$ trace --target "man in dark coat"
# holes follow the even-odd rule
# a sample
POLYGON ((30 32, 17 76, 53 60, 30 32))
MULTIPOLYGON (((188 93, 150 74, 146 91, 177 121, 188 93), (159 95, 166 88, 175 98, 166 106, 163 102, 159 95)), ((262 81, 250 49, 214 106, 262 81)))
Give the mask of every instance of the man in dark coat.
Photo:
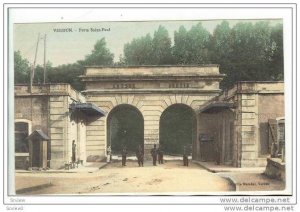
POLYGON ((122 166, 126 166, 126 164, 127 150, 125 146, 124 146, 122 150, 122 166))
POLYGON ((215 145, 215 163, 216 165, 220 165, 220 158, 221 160, 220 155, 220 150, 218 142, 216 142, 215 145))
POLYGON ((72 163, 75 163, 76 161, 76 147, 75 140, 73 140, 72 143, 72 163))
POLYGON ((187 146, 184 146, 183 151, 183 164, 184 166, 188 166, 189 161, 188 160, 188 151, 186 147, 187 146))
POLYGON ((164 163, 163 160, 163 154, 162 145, 159 145, 158 152, 158 162, 159 164, 163 164, 164 163))
POLYGON ((156 166, 157 156, 158 151, 157 153, 156 143, 155 145, 154 143, 154 148, 151 149, 151 153, 153 161, 153 165, 156 166))
POLYGON ((139 166, 143 166, 144 156, 144 151, 142 145, 139 145, 137 151, 136 152, 136 156, 138 160, 138 164, 139 166))

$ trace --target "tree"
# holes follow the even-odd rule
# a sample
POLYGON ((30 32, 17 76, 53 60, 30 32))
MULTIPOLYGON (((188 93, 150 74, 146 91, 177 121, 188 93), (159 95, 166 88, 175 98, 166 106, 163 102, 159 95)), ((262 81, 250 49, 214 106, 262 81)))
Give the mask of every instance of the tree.
POLYGON ((214 64, 219 64, 220 66, 220 73, 223 73, 227 75, 221 83, 222 87, 225 83, 225 86, 233 84, 232 79, 232 72, 233 68, 231 62, 231 61, 233 57, 233 45, 232 30, 229 25, 228 21, 223 21, 221 24, 217 25, 215 29, 211 38, 210 49, 209 53, 210 55, 211 62, 214 64))
POLYGON ((113 62, 114 56, 106 46, 106 43, 105 38, 101 38, 103 39, 98 40, 94 46, 94 49, 93 49, 91 54, 87 55, 85 58, 85 60, 81 61, 82 65, 89 66, 111 65, 113 65, 113 62))
POLYGON ((270 34, 271 30, 268 22, 258 22, 254 25, 251 23, 240 23, 236 24, 233 28, 233 50, 231 58, 231 62, 234 66, 234 75, 233 77, 234 81, 243 80, 270 80, 271 77, 268 68, 268 60, 270 52, 270 34))
MULTIPOLYGON (((44 67, 40 65, 37 65, 35 68, 35 72, 34 76, 33 83, 38 84, 40 84, 44 82, 44 67)), ((48 61, 46 64, 46 83, 50 82, 49 81, 49 76, 48 76, 50 73, 50 77, 53 70, 52 64, 48 61)))
POLYGON ((49 82, 62 83, 68 83, 75 89, 80 91, 84 89, 84 85, 80 78, 78 77, 81 75, 83 75, 85 67, 81 65, 81 64, 77 62, 77 63, 62 65, 53 68, 51 69, 53 70, 49 71, 48 78, 49 82))
POLYGON ((96 42, 93 49, 91 54, 87 55, 84 60, 80 60, 74 63, 70 64, 64 64, 57 67, 52 68, 48 73, 48 78, 49 82, 62 83, 69 83, 75 89, 80 91, 84 89, 84 84, 79 77, 79 76, 84 74, 85 66, 109 66, 113 65, 113 60, 114 56, 106 46, 106 42, 104 37, 96 42))
POLYGON ((210 57, 213 63, 220 63, 221 60, 223 64, 224 63, 229 59, 231 54, 232 54, 233 48, 232 50, 232 46, 231 27, 230 29, 229 24, 227 21, 223 21, 221 24, 217 25, 215 29, 211 38, 211 42, 210 57))
POLYGON ((189 56, 188 44, 187 31, 184 26, 180 26, 178 32, 176 30, 174 33, 174 45, 172 51, 175 63, 180 64, 188 64, 189 56))
POLYGON ((284 68, 283 45, 283 25, 281 24, 277 24, 276 26, 272 27, 271 32, 271 47, 272 47, 271 51, 271 56, 269 60, 270 62, 270 67, 272 75, 274 80, 283 80, 284 78, 284 68))
POLYGON ((153 54, 152 64, 159 65, 170 64, 173 62, 172 61, 171 40, 169 36, 168 32, 166 28, 160 25, 158 28, 158 30, 154 32, 154 35, 152 43, 152 53, 153 51, 152 56, 153 54))
POLYGON ((145 36, 140 38, 134 39, 129 43, 124 44, 124 61, 126 65, 149 65, 153 64, 153 52, 152 39, 149 33, 145 36))
POLYGON ((130 65, 156 65, 171 64, 172 62, 171 40, 168 34, 168 32, 163 26, 159 26, 159 28, 154 33, 153 40, 150 34, 139 38, 133 39, 131 42, 124 45, 124 58, 125 64, 130 65))
POLYGON ((211 36, 209 32, 203 27, 201 23, 196 24, 198 25, 192 26, 192 27, 190 31, 188 31, 187 36, 188 44, 187 42, 189 53, 188 59, 189 63, 190 64, 205 64, 210 63, 209 54, 209 50, 210 38, 211 36))
POLYGON ((28 83, 29 85, 30 79, 30 68, 29 61, 25 59, 22 58, 20 51, 15 51, 14 54, 14 80, 15 84, 26 83, 28 83))
POLYGON ((187 32, 183 26, 180 27, 178 33, 177 30, 174 34, 174 43, 173 54, 175 59, 175 63, 180 64, 190 64, 190 65, 210 63, 209 53, 210 41, 211 34, 203 27, 201 23, 194 26, 187 32))

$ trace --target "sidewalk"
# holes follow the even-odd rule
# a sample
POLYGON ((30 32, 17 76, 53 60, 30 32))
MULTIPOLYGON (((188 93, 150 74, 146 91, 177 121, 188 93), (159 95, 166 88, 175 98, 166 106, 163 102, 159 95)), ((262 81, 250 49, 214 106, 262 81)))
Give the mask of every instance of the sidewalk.
POLYGON ((262 173, 265 171, 265 167, 255 167, 239 168, 227 165, 217 165, 213 162, 208 162, 194 161, 195 160, 191 161, 199 165, 205 169, 209 171, 214 173, 223 172, 243 172, 258 173, 262 173))
POLYGON ((19 173, 82 173, 86 172, 91 173, 98 171, 100 169, 105 167, 108 163, 104 162, 87 162, 84 166, 80 165, 76 168, 67 170, 65 169, 60 169, 56 170, 50 169, 41 171, 35 170, 30 171, 26 170, 17 170, 14 172, 19 173))
POLYGON ((285 182, 278 180, 269 178, 263 174, 266 168, 264 167, 260 167, 238 168, 234 167, 225 165, 217 165, 213 162, 205 162, 193 161, 194 163, 211 172, 215 173, 220 176, 230 181, 234 186, 236 191, 279 191, 285 189, 285 182))
POLYGON ((253 173, 239 172, 241 173, 235 172, 221 172, 216 174, 224 178, 229 180, 235 187, 236 191, 281 191, 285 189, 285 182, 278 180, 269 178, 265 175, 262 173, 253 173))
POLYGON ((102 162, 90 162, 85 164, 85 166, 80 166, 77 168, 67 170, 63 169, 57 170, 45 170, 41 171, 35 170, 30 171, 26 170, 17 170, 14 172, 18 175, 23 177, 22 178, 34 177, 36 178, 31 178, 31 180, 22 180, 24 181, 19 180, 15 182, 15 184, 16 194, 20 194, 37 191, 49 187, 53 186, 52 179, 57 175, 52 175, 52 177, 48 177, 48 174, 52 174, 73 173, 92 173, 96 172, 105 167, 108 163, 102 162), (38 178, 42 176, 45 176, 41 178, 38 178))

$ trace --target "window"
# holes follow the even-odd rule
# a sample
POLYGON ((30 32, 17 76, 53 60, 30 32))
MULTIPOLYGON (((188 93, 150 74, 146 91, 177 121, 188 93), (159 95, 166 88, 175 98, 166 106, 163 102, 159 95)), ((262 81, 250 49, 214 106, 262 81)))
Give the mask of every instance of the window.
POLYGON ((28 141, 25 139, 28 137, 29 127, 28 123, 24 122, 16 122, 15 125, 15 152, 18 153, 25 153, 29 152, 28 141))

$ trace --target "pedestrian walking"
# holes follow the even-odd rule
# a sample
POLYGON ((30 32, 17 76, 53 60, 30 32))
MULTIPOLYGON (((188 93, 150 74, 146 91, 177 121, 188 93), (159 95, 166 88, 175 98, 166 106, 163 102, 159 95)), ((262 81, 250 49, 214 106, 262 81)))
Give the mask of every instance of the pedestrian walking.
POLYGON ((218 142, 216 142, 215 145, 215 163, 216 165, 220 165, 220 158, 221 160, 220 155, 220 148, 218 142))
POLYGON ((159 164, 163 164, 164 163, 163 160, 163 152, 162 145, 159 145, 158 152, 158 162, 159 164))
POLYGON ((138 161, 138 165, 141 167, 143 166, 144 158, 144 151, 142 145, 139 145, 136 152, 136 156, 138 161))
POLYGON ((127 151, 126 147, 123 147, 122 152, 122 166, 126 166, 126 163, 127 151))
POLYGON ((184 146, 183 151, 183 164, 184 166, 188 166, 189 163, 188 158, 188 152, 186 146, 184 146))
POLYGON ((71 158, 73 165, 76 161, 76 147, 75 140, 73 140, 72 143, 72 158, 71 158))
POLYGON ((154 143, 154 148, 151 149, 151 153, 153 161, 153 165, 156 166, 157 156, 158 151, 157 153, 156 143, 155 145, 154 143))
POLYGON ((107 151, 107 157, 106 160, 107 158, 107 163, 111 162, 111 146, 108 146, 107 151))

